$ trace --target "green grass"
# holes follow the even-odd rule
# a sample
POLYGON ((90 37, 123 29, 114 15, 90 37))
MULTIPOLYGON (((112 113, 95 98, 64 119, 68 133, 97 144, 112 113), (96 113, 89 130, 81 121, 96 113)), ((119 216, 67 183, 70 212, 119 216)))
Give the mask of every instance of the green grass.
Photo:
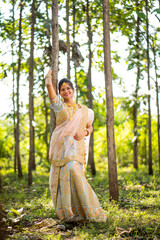
POLYGON ((146 167, 142 166, 137 171, 132 168, 124 168, 118 169, 119 193, 119 203, 109 202, 108 183, 108 173, 103 169, 98 169, 97 174, 94 178, 88 172, 87 175, 88 181, 91 185, 96 193, 106 213, 107 219, 106 223, 85 223, 74 227, 70 227, 65 231, 60 231, 56 229, 56 225, 51 227, 45 227, 37 228, 35 223, 45 219, 51 218, 55 220, 57 225, 62 223, 56 217, 51 198, 48 182, 49 174, 46 170, 39 167, 37 171, 33 173, 33 185, 30 187, 27 186, 27 174, 20 180, 11 169, 5 169, 5 171, 1 171, 3 186, 3 191, 0 196, 0 202, 2 202, 7 213, 7 225, 12 227, 12 228, 8 235, 7 239, 13 239, 24 240, 31 239, 35 240, 46 239, 97 239, 160 239, 160 178, 158 173, 153 176, 148 175, 146 167), (20 219, 17 223, 13 222, 18 218, 20 219), (22 213, 20 213, 19 209, 21 209, 22 213))

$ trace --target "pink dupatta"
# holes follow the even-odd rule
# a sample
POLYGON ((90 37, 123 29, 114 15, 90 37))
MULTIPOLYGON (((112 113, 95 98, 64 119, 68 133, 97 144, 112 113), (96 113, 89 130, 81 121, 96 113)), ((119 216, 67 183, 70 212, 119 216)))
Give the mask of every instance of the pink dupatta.
POLYGON ((74 139, 73 138, 76 133, 77 132, 80 125, 82 114, 81 109, 78 109, 71 120, 68 120, 56 127, 52 134, 50 145, 49 158, 52 160, 61 160, 63 148, 63 139, 67 136, 69 136, 68 141, 68 142, 65 146, 65 151, 66 151, 70 148, 70 144, 72 144, 74 139))

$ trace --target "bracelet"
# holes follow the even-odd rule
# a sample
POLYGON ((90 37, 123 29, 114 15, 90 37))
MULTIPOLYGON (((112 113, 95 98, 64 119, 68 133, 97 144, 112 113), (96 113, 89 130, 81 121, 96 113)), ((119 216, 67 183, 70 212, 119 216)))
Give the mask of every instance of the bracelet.
POLYGON ((47 74, 45 77, 45 79, 53 77, 50 75, 52 74, 47 74))
POLYGON ((86 128, 85 127, 84 132, 86 130, 88 134, 86 136, 90 135, 90 130, 86 128))
POLYGON ((56 98, 55 97, 52 99, 48 99, 51 101, 52 101, 56 98))
POLYGON ((49 99, 50 101, 50 103, 55 103, 57 99, 57 94, 53 99, 49 99))

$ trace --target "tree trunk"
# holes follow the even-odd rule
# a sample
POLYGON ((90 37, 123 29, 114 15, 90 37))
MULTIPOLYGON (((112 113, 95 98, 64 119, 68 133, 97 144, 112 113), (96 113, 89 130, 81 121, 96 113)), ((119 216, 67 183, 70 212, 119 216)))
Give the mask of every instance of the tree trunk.
MULTIPOLYGON (((134 139, 135 137, 134 146, 134 168, 138 169, 138 143, 137 126, 137 112, 138 108, 137 104, 138 100, 138 92, 139 86, 140 70, 139 63, 140 59, 140 55, 139 50, 140 52, 140 45, 139 47, 140 42, 139 37, 140 33, 139 30, 140 19, 137 13, 137 24, 136 29, 137 27, 136 34, 136 40, 137 46, 136 44, 137 50, 137 71, 136 86, 134 98, 135 102, 133 108, 134 127, 134 139)), ((139 2, 138 0, 136 2, 136 8, 138 11, 139 2)))
MULTIPOLYGON (((46 29, 46 34, 48 42, 48 48, 51 49, 50 36, 50 24, 47 30, 46 29)), ((49 23, 50 21, 48 10, 48 0, 45 0, 46 6, 46 16, 49 23)), ((49 66, 51 66, 52 58, 50 52, 48 51, 49 62, 49 66)))
MULTIPOLYGON (((52 70, 53 74, 52 79, 52 83, 55 90, 57 93, 57 88, 58 70, 58 63, 59 45, 59 33, 58 16, 58 0, 52 0, 52 70)), ((56 121, 55 116, 53 111, 51 111, 51 120, 50 129, 51 135, 56 125, 56 121)))
MULTIPOLYGON (((49 142, 48 131, 49 127, 48 118, 49 113, 48 115, 47 99, 45 87, 45 84, 43 84, 43 99, 45 111, 45 137, 44 135, 45 139, 46 147, 47 151, 46 156, 46 158, 49 162, 49 142)), ((43 68, 43 76, 44 74, 44 65, 42 66, 43 68)))
POLYGON ((149 47, 149 31, 148 14, 148 0, 145 0, 146 6, 146 29, 147 45, 147 68, 148 84, 148 132, 149 148, 148 162, 149 166, 149 174, 151 175, 153 174, 152 163, 152 142, 151 125, 151 103, 150 88, 151 90, 150 85, 150 64, 149 47))
POLYGON ((15 74, 14 57, 15 53, 14 53, 15 37, 15 0, 13 0, 12 3, 13 7, 12 12, 13 13, 12 16, 12 25, 13 29, 12 33, 13 39, 11 46, 12 50, 12 74, 13 80, 12 78, 13 83, 12 90, 12 95, 13 111, 13 120, 14 142, 15 149, 14 154, 14 172, 16 172, 17 165, 16 162, 16 120, 15 116, 16 117, 15 100, 15 74))
MULTIPOLYGON (((92 57, 92 53, 91 48, 92 40, 91 23, 89 11, 89 0, 87 0, 87 18, 88 34, 88 43, 89 57, 89 61, 88 74, 87 79, 88 77, 88 94, 89 104, 89 108, 93 109, 93 103, 92 88, 91 71, 92 57)), ((94 160, 94 154, 93 150, 94 144, 94 140, 93 135, 94 137, 94 130, 93 133, 92 133, 90 138, 89 155, 89 163, 91 167, 91 171, 94 176, 96 173, 95 165, 94 160)))
POLYGON ((0 192, 2 192, 2 184, 1 173, 0 174, 0 192))
POLYGON ((16 160, 18 168, 18 177, 22 178, 23 177, 21 164, 20 153, 20 149, 19 136, 20 138, 19 129, 20 120, 19 111, 19 94, 20 76, 21 63, 22 53, 21 49, 22 41, 22 15, 23 5, 23 1, 21 0, 20 5, 20 10, 19 27, 19 40, 18 61, 17 78, 17 99, 16 103, 17 107, 16 116, 16 160))
POLYGON ((118 201, 119 195, 118 184, 117 177, 117 173, 116 154, 115 150, 114 129, 114 110, 113 103, 112 82, 112 75, 111 66, 110 45, 110 27, 109 6, 109 0, 103 0, 103 26, 104 46, 104 67, 105 79, 106 99, 107 119, 107 138, 108 158, 108 162, 109 182, 109 194, 110 200, 114 200, 118 201))
POLYGON ((148 163, 147 148, 147 136, 148 124, 146 124, 145 129, 145 163, 146 167, 148 163))
MULTIPOLYGON (((46 158, 49 162, 49 137, 48 133, 49 125, 48 117, 49 113, 48 111, 47 100, 45 88, 45 84, 43 84, 43 97, 45 112, 45 135, 46 151, 47 149, 46 154, 46 158)), ((49 49, 51 48, 50 37, 50 24, 49 27, 48 27, 46 35, 48 40, 48 45, 49 49)), ((48 0, 45 0, 46 6, 46 15, 48 22, 50 21, 49 17, 48 8, 48 0)), ((48 56, 50 60, 49 66, 50 65, 51 65, 52 60, 51 55, 52 54, 48 54, 48 56)), ((44 64, 43 66, 43 76, 44 74, 44 64)))
POLYGON ((31 37, 30 50, 29 69, 29 115, 30 131, 30 135, 29 133, 30 139, 30 150, 29 155, 28 174, 28 185, 31 185, 32 183, 32 170, 35 170, 36 166, 35 165, 35 154, 34 135, 34 93, 33 95, 34 78, 33 74, 34 68, 34 34, 35 16, 35 0, 33 0, 32 2, 32 6, 31 13, 32 11, 31 20, 31 37))
POLYGON ((159 133, 160 127, 160 123, 159 108, 159 97, 158 82, 158 75, 157 70, 156 55, 155 49, 153 46, 152 50, 153 49, 154 60, 155 72, 156 79, 155 83, 156 91, 156 97, 157 113, 157 126, 158 142, 158 151, 159 167, 159 174, 160 172, 160 131, 159 133))
MULTIPOLYGON (((76 14, 75 3, 76 5, 75 0, 73 0, 73 44, 75 41, 75 27, 76 23, 75 18, 76 14)), ((78 91, 77 76, 77 71, 76 64, 74 61, 74 71, 75 81, 76 95, 76 103, 78 103, 78 91)))
POLYGON ((66 27, 67 41, 67 78, 70 79, 70 42, 69 27, 69 0, 66 0, 66 25, 67 23, 66 27))

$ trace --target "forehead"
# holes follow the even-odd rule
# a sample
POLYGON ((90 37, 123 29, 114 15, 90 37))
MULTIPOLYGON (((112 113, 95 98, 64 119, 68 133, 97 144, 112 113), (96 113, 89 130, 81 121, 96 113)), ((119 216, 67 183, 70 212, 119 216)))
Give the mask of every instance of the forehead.
POLYGON ((61 89, 64 89, 69 87, 70 89, 71 87, 68 83, 64 82, 61 86, 61 89))

